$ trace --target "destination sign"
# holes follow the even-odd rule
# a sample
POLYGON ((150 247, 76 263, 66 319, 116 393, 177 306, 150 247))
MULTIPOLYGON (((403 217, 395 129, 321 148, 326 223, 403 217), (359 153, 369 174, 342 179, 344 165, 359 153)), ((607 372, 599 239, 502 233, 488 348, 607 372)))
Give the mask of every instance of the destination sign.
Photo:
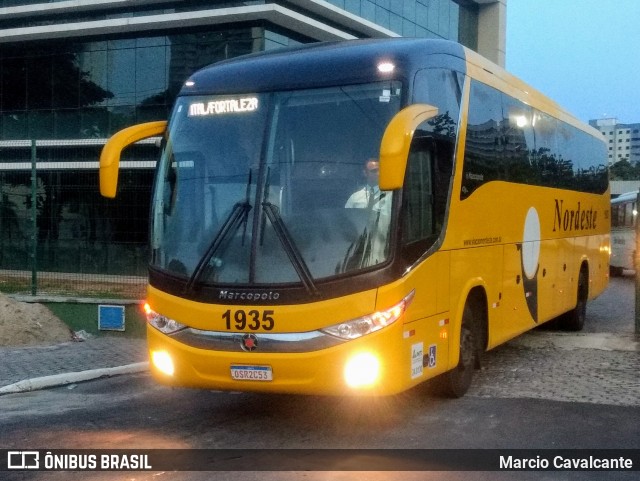
POLYGON ((229 114, 247 112, 252 112, 258 110, 258 98, 254 97, 244 97, 246 98, 220 100, 205 102, 195 102, 189 105, 189 116, 207 116, 229 114))

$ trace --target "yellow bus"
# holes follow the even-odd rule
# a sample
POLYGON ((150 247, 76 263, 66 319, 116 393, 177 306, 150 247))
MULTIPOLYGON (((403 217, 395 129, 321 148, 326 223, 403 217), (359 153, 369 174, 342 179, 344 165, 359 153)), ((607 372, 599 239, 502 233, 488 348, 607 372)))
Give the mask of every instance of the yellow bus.
POLYGON ((450 396, 464 395, 483 352, 558 316, 567 329, 582 329, 587 301, 601 293, 608 283, 609 239, 609 197, 605 147, 600 134, 504 70, 455 42, 421 39, 387 39, 318 44, 224 61, 194 73, 182 87, 169 122, 143 123, 115 134, 104 148, 100 166, 101 193, 110 198, 116 195, 118 160, 123 148, 141 139, 161 135, 163 150, 157 168, 151 211, 149 283, 147 305, 149 354, 153 377, 165 384, 222 390, 341 395, 386 395, 399 393, 432 378, 450 396))

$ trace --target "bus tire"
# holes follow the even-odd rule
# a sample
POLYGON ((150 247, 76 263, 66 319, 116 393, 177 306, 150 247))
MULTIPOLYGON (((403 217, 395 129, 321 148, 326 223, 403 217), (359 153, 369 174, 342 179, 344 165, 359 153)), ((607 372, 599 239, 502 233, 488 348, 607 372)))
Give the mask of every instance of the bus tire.
POLYGON ((465 395, 471 385, 474 369, 479 365, 478 352, 478 334, 476 314, 471 304, 467 302, 464 308, 460 336, 460 352, 458 365, 453 369, 443 374, 436 379, 437 383, 436 388, 439 393, 450 398, 459 398, 465 395))
POLYGON ((583 267, 580 271, 578 279, 577 300, 576 305, 573 309, 562 316, 558 319, 560 328, 564 330, 573 331, 579 331, 583 329, 586 317, 586 310, 588 295, 588 276, 586 268, 583 267))

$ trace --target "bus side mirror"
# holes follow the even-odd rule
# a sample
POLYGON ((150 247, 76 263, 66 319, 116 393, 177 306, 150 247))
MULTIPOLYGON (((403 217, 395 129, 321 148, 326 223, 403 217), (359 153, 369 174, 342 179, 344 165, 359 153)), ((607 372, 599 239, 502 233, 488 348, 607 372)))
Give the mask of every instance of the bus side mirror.
POLYGON ((416 104, 404 108, 394 116, 386 128, 382 140, 380 148, 380 165, 379 186, 381 190, 396 190, 403 186, 409 152, 415 129, 423 122, 428 119, 434 117, 438 114, 438 108, 427 104, 416 104))
POLYGON ((99 170, 100 186, 100 191, 102 196, 110 198, 115 198, 117 189, 120 158, 123 150, 128 146, 140 140, 150 137, 161 135, 165 132, 167 123, 166 121, 155 121, 136 125, 123 129, 112 136, 107 142, 103 148, 100 157, 100 166, 99 170))

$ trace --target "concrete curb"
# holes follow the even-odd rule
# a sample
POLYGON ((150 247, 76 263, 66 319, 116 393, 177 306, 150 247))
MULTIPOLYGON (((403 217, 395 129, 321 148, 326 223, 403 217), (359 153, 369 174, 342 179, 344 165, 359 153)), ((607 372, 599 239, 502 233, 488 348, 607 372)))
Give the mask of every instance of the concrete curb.
POLYGON ((97 369, 75 372, 65 373, 35 378, 20 381, 0 388, 0 395, 14 393, 20 393, 60 386, 91 380, 103 377, 108 377, 127 374, 131 374, 148 371, 149 367, 148 361, 114 367, 97 369))

